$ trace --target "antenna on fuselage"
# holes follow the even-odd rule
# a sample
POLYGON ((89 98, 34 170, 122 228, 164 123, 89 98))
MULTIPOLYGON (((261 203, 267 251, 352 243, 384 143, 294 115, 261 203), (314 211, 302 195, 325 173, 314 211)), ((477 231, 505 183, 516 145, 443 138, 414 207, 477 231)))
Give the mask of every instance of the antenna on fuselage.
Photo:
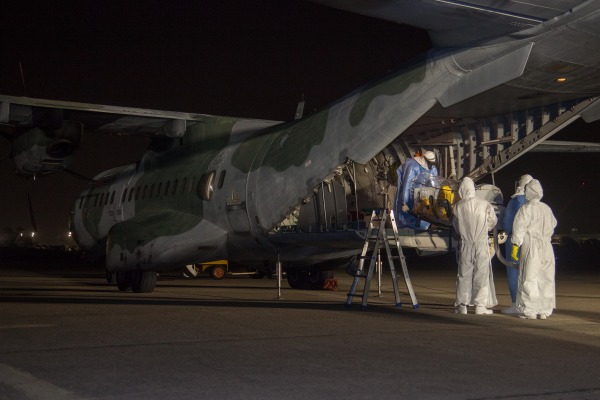
POLYGON ((22 63, 23 62, 19 61, 19 66, 21 78, 23 91, 23 96, 25 96, 27 95, 25 83, 24 73, 22 63))
POLYGON ((295 115, 295 120, 302 118, 305 104, 304 96, 302 93, 302 99, 298 103, 295 115))

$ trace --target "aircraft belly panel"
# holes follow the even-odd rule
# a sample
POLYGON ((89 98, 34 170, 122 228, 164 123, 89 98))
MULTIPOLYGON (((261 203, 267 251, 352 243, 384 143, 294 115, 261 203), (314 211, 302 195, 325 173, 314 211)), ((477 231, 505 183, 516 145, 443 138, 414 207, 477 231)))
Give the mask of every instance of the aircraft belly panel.
MULTIPOLYGON (((169 236, 157 236, 148 224, 141 224, 133 222, 117 224, 111 231, 108 237, 107 246, 107 270, 112 271, 137 269, 146 270, 166 270, 176 268, 188 264, 227 258, 225 245, 228 232, 205 220, 197 221, 189 230, 169 236)), ((181 215, 180 218, 190 219, 189 216, 181 215)), ((157 223, 165 219, 157 217, 157 223)))

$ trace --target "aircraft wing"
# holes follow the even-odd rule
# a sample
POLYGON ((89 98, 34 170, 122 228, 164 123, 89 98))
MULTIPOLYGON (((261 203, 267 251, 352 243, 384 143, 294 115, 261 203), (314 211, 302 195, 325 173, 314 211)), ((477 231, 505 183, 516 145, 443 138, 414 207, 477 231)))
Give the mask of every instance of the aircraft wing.
POLYGON ((81 139, 83 133, 123 135, 158 136, 169 138, 181 138, 187 130, 198 124, 211 125, 213 134, 227 137, 246 134, 279 123, 275 121, 245 119, 179 112, 124 107, 0 95, 0 134, 12 142, 12 157, 18 172, 25 175, 38 174, 47 174, 65 170, 72 161, 81 139))
POLYGON ((427 30, 433 44, 437 47, 462 47, 493 38, 509 35, 541 24, 563 14, 585 2, 585 0, 533 0, 511 1, 471 0, 460 1, 453 0, 314 0, 313 1, 333 7, 381 19, 395 22, 427 30))
MULTIPOLYGON (((202 122, 208 122, 222 120, 236 120, 234 118, 192 113, 124 107, 40 99, 0 95, 0 102, 2 106, 0 113, 0 124, 9 124, 16 127, 24 127, 37 125, 45 119, 57 118, 81 122, 86 132, 113 134, 156 135, 164 135, 170 137, 179 137, 184 134, 186 127, 202 122)), ((269 126, 280 122, 255 120, 261 125, 269 126)))

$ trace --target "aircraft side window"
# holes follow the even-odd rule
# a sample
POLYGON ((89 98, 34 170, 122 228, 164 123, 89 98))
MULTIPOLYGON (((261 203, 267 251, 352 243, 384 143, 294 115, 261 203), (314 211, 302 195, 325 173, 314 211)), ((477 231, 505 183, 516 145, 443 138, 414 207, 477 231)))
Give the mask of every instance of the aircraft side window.
POLYGON ((196 177, 194 175, 193 177, 190 181, 188 192, 191 193, 192 193, 196 177))
POLYGON ((224 183, 225 176, 226 174, 226 170, 222 170, 224 171, 221 171, 218 182, 218 188, 221 189, 224 183))
POLYGON ((198 186, 198 195, 204 200, 211 200, 214 190, 213 185, 216 173, 217 172, 213 170, 201 176, 198 186))
POLYGON ((147 185, 144 185, 141 197, 142 200, 146 198, 145 197, 147 189, 147 185))
POLYGON ((172 195, 175 195, 177 189, 178 183, 178 179, 175 179, 172 191, 172 195))
POLYGON ((184 177, 182 183, 180 190, 180 193, 183 193, 185 191, 187 184, 187 177, 184 177))
POLYGON ((149 197, 147 198, 151 199, 153 197, 155 185, 153 182, 150 188, 149 197))
POLYGON ((98 195, 96 195, 98 194, 94 195, 94 207, 97 207, 98 199, 98 195))
POLYGON ((111 193, 109 192, 107 192, 105 196, 104 206, 105 204, 105 207, 108 203, 109 199, 111 193))
POLYGON ((167 181, 165 185, 164 195, 167 196, 168 194, 170 183, 170 181, 167 181))
POLYGON ((132 187, 130 190, 128 198, 128 202, 130 202, 132 199, 133 195, 135 191, 135 187, 132 187))
POLYGON ((81 197, 80 200, 79 205, 79 209, 81 209, 83 205, 84 197, 81 197))
POLYGON ((125 188, 122 195, 121 203, 124 203, 126 198, 127 190, 129 189, 125 188))
POLYGON ((159 182, 156 193, 157 198, 158 197, 160 197, 162 185, 162 182, 159 182))
POLYGON ((116 195, 116 191, 113 191, 111 195, 110 202, 111 206, 114 202, 115 196, 116 195))
POLYGON ((141 186, 138 186, 136 189, 135 196, 135 200, 138 200, 139 196, 140 196, 141 186))

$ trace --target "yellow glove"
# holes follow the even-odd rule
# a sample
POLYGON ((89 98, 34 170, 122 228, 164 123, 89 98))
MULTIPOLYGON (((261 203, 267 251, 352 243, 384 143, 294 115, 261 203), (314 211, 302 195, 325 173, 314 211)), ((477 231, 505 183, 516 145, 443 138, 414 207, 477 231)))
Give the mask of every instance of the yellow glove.
POLYGON ((519 259, 518 254, 519 248, 520 247, 514 244, 512 246, 512 250, 511 257, 514 261, 518 261, 519 259))

